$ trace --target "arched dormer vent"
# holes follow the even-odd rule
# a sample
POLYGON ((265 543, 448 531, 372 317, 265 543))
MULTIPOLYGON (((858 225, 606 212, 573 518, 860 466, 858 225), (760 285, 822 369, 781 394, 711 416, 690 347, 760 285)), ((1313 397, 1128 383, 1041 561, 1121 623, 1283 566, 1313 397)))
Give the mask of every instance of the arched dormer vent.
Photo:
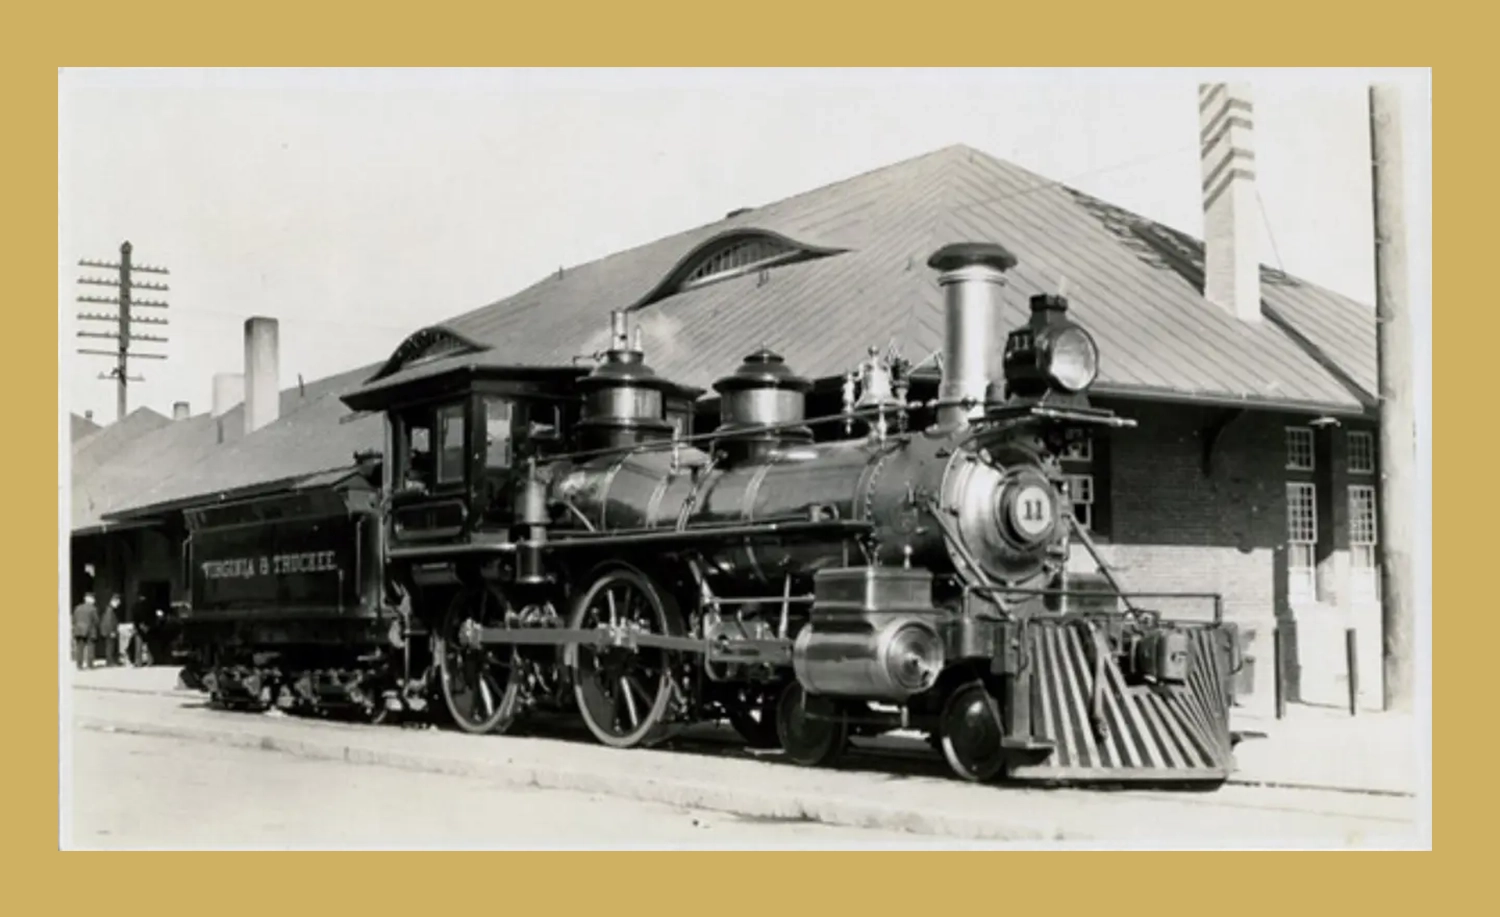
POLYGON ((731 232, 706 241, 684 257, 656 289, 633 308, 643 306, 679 293, 762 270, 839 253, 839 249, 818 248, 801 244, 773 232, 753 230, 731 232))
POLYGON ((376 375, 369 381, 374 381, 421 362, 462 353, 474 352, 485 348, 445 328, 435 326, 422 329, 407 337, 398 347, 376 375))

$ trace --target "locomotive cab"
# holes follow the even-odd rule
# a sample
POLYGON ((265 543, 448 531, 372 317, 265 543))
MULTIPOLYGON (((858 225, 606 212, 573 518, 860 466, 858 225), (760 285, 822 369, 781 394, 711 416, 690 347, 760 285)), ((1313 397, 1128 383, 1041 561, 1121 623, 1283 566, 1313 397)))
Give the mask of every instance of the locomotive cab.
POLYGON ((507 541, 517 521, 515 507, 518 488, 530 463, 571 448, 578 412, 578 380, 589 372, 584 367, 501 365, 480 354, 446 358, 427 365, 403 367, 344 397, 355 410, 384 410, 387 422, 383 488, 389 508, 386 534, 394 554, 407 547, 507 541))

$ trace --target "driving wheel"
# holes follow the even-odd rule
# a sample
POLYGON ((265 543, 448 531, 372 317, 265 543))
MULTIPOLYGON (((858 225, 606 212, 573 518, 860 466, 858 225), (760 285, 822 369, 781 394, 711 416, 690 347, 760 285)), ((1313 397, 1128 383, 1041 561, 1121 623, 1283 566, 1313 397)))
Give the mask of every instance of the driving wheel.
POLYGON ((675 601, 639 569, 618 564, 597 575, 572 607, 569 628, 593 632, 604 638, 601 644, 576 644, 568 654, 576 702, 586 725, 599 741, 612 747, 625 748, 659 743, 670 735, 671 727, 666 721, 676 689, 672 681, 675 655, 661 648, 631 645, 632 634, 680 635, 683 627, 675 601))
POLYGON ((438 662, 438 674, 447 708, 455 724, 465 732, 478 734, 504 732, 513 724, 517 711, 521 680, 513 645, 480 645, 473 637, 477 628, 503 626, 508 605, 502 594, 486 585, 466 587, 455 596, 434 639, 434 654, 438 662))

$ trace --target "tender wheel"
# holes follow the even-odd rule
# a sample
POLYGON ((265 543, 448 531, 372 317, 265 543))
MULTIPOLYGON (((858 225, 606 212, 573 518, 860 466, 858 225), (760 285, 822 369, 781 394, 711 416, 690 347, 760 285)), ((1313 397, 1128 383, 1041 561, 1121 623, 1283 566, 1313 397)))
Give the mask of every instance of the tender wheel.
MULTIPOLYGON (((674 654, 655 647, 597 646, 579 644, 568 654, 577 705, 587 726, 603 744, 621 748, 655 744, 670 736, 671 728, 665 721, 676 689, 672 682, 674 654)), ((674 600, 640 571, 624 565, 612 567, 596 577, 589 589, 576 600, 568 622, 571 629, 605 632, 625 638, 630 632, 681 635, 681 618, 674 600)))
POLYGON ((454 598, 434 639, 434 655, 438 663, 438 675, 447 708, 456 725, 464 731, 477 734, 503 732, 511 726, 517 713, 520 682, 518 667, 513 664, 515 648, 507 646, 475 646, 463 639, 466 630, 476 627, 503 625, 507 604, 503 596, 487 586, 465 588, 454 598))
POLYGON ((1002 734, 991 707, 993 700, 981 684, 972 683, 959 688, 946 702, 941 718, 941 748, 950 766, 959 776, 971 781, 983 782, 995 778, 1004 767, 1005 759, 1001 744, 1002 734))
POLYGON ((777 720, 779 693, 774 690, 760 690, 747 688, 737 693, 737 697, 726 706, 727 719, 750 748, 767 749, 780 747, 781 742, 777 720))
POLYGON ((781 694, 776 711, 776 723, 779 740, 788 758, 798 764, 806 766, 829 766, 842 755, 848 744, 848 726, 844 720, 831 718, 838 712, 833 702, 826 698, 807 694, 800 683, 793 681, 781 694))

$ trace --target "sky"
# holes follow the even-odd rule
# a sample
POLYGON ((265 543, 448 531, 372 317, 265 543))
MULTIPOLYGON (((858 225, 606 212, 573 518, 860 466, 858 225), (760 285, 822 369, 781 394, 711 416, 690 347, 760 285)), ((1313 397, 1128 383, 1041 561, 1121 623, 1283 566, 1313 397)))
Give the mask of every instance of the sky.
POLYGON ((115 385, 98 378, 114 361, 73 352, 114 342, 76 337, 80 329, 114 330, 74 316, 113 307, 75 302, 77 295, 113 295, 106 287, 78 285, 80 259, 113 261, 128 238, 136 262, 168 267, 165 317, 168 343, 139 345, 168 359, 133 361, 130 409, 145 405, 170 417, 174 401, 188 401, 195 414, 210 408, 213 373, 243 371, 243 320, 255 314, 279 319, 282 387, 383 360, 408 333, 513 294, 555 271, 914 156, 960 142, 1201 238, 1197 83, 1228 78, 1249 82, 1255 103, 1255 151, 1263 262, 1362 301, 1375 302, 1367 86, 1372 79, 1402 81, 1411 300, 1421 333, 1430 334, 1430 82, 1426 71, 982 70, 777 70, 307 71, 303 70, 64 70, 59 77, 59 395, 62 408, 109 422, 115 418, 115 385))

